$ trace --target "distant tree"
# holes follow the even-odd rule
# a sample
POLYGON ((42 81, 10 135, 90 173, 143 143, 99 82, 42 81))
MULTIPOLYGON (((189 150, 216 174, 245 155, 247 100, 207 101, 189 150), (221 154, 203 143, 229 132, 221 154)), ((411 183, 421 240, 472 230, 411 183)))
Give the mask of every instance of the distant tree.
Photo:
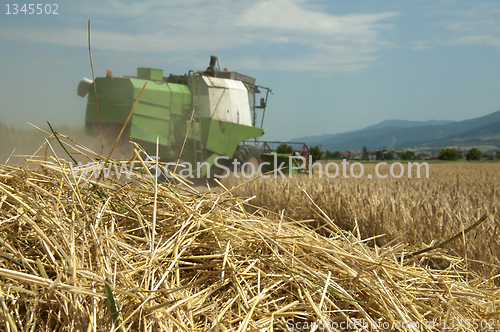
POLYGON ((492 160, 494 159, 492 155, 486 153, 486 154, 483 155, 483 158, 487 160, 492 160))
POLYGON ((444 148, 446 149, 442 149, 439 154, 439 159, 443 160, 447 160, 449 161, 454 160, 458 160, 458 153, 455 149, 449 148, 444 148))
POLYGON ((328 160, 335 159, 341 159, 342 156, 340 152, 338 151, 333 152, 329 151, 326 151, 324 154, 324 159, 328 160))
POLYGON ((391 152, 386 152, 385 154, 384 152, 383 159, 386 160, 394 160, 395 158, 393 153, 391 152))
POLYGON ((469 160, 480 160, 482 155, 481 151, 476 148, 472 148, 467 152, 466 159, 469 160))
POLYGON ((379 150, 377 150, 376 153, 376 159, 379 160, 383 159, 384 152, 379 150))
POLYGON ((285 143, 281 143, 277 148, 276 152, 282 154, 286 154, 293 153, 293 147, 285 143))
POLYGON ((414 159, 414 155, 411 155, 413 154, 409 151, 405 151, 407 152, 403 152, 400 156, 402 160, 412 160, 414 159))
POLYGON ((367 152, 368 150, 366 146, 363 146, 362 149, 362 159, 368 159, 368 154, 367 152))
POLYGON ((342 155, 340 151, 335 151, 334 153, 333 151, 332 158, 333 159, 342 159, 342 155))
POLYGON ((309 149, 309 150, 312 157, 312 161, 315 162, 317 160, 321 159, 321 158, 323 154, 323 150, 322 152, 319 146, 314 146, 309 149))
POLYGON ((495 159, 500 159, 500 151, 497 151, 496 156, 495 154, 495 159))

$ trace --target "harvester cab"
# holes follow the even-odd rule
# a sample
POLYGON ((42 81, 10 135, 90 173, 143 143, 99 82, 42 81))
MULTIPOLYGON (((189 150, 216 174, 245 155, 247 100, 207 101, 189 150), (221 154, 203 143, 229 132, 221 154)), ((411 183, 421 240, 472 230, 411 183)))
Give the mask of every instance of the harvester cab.
POLYGON ((244 144, 263 135, 263 122, 270 88, 255 85, 255 78, 235 71, 220 70, 217 56, 211 56, 209 67, 204 71, 192 71, 184 75, 170 75, 164 78, 162 69, 148 68, 137 68, 137 76, 114 77, 110 79, 110 70, 107 77, 96 78, 94 82, 85 78, 81 80, 78 86, 78 95, 83 97, 88 94, 85 121, 85 132, 90 135, 99 135, 99 122, 102 130, 113 142, 124 125, 126 130, 121 137, 130 137, 139 144, 151 155, 155 155, 158 136, 160 145, 160 157, 161 161, 177 161, 182 150, 182 160, 190 165, 192 172, 188 175, 201 177, 213 175, 220 171, 220 166, 228 166, 236 159, 240 165, 249 162, 256 167, 260 162, 260 154, 255 148, 255 144, 244 144), (266 89, 266 94, 257 107, 255 101, 255 95, 266 89), (135 103, 136 105, 131 118, 126 122, 135 103), (140 99, 139 96, 146 82, 146 85, 140 99))

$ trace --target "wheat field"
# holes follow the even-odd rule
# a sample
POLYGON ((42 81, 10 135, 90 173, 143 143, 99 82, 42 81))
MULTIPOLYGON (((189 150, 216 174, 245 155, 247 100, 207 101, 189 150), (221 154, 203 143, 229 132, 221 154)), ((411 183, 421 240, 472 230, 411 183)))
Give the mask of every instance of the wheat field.
MULTIPOLYGON (((499 164, 431 164, 429 179, 370 179, 366 176, 346 179, 341 176, 333 179, 297 175, 289 179, 267 179, 256 177, 236 189, 237 179, 225 179, 221 188, 200 192, 184 184, 182 180, 160 182, 142 175, 151 173, 142 149, 134 144, 134 159, 139 164, 129 182, 115 174, 110 176, 74 176, 68 161, 59 157, 54 147, 65 145, 63 157, 84 157, 95 164, 109 159, 61 135, 49 134, 38 154, 17 165, 0 165, 0 222, 2 226, 0 272, 0 331, 89 331, 261 331, 308 330, 317 321, 339 324, 361 320, 373 327, 381 323, 394 326, 399 322, 416 323, 427 330, 449 326, 451 321, 478 322, 492 329, 498 329, 498 242, 497 238, 498 206, 495 187, 499 164), (443 241, 480 218, 485 212, 490 216, 481 225, 450 245, 422 255, 414 251, 443 241)), ((365 164, 365 174, 374 174, 375 164, 365 164)))
MULTIPOLYGON (((370 242, 381 246, 400 236, 400 240, 412 247, 425 247, 444 241, 471 225, 484 214, 488 214, 487 220, 463 238, 453 242, 445 248, 453 251, 474 265, 475 260, 488 262, 493 265, 486 267, 482 264, 475 264, 490 274, 492 270, 497 271, 500 264, 500 246, 498 226, 500 222, 499 212, 500 208, 498 184, 500 180, 500 163, 429 163, 429 177, 416 178, 414 173, 410 180, 406 173, 400 178, 368 178, 367 174, 374 174, 375 163, 364 163, 364 175, 360 178, 343 178, 341 166, 340 173, 336 178, 321 177, 317 173, 310 178, 305 174, 296 175, 291 178, 277 178, 257 179, 236 192, 243 197, 252 198, 249 203, 260 208, 264 208, 297 220, 311 220, 309 226, 324 234, 329 232, 329 227, 324 221, 325 217, 314 206, 313 202, 338 226, 366 238, 382 235, 370 242)), ((226 181, 229 187, 243 181, 233 178, 226 181)), ((389 175, 389 165, 380 167, 380 173, 389 175)))

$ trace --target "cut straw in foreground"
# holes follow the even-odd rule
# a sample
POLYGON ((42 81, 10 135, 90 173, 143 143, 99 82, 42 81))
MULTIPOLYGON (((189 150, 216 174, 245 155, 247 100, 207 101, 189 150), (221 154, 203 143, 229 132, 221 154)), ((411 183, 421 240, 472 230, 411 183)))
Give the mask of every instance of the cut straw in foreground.
MULTIPOLYGON (((261 211, 253 214, 246 211, 244 200, 232 195, 234 190, 192 194, 193 189, 144 177, 150 172, 137 148, 135 159, 142 166, 133 171, 132 178, 73 176, 68 163, 54 154, 45 159, 34 156, 19 166, 0 166, 0 243, 3 248, 0 263, 1 288, 0 309, 4 330, 62 331, 134 331, 151 329, 157 331, 280 331, 296 328, 310 330, 313 322, 327 324, 330 331, 339 330, 341 322, 362 331, 373 331, 376 326, 413 323, 411 331, 440 330, 453 322, 471 320, 498 330, 500 291, 487 279, 464 267, 462 258, 438 252, 426 253, 406 264, 400 259, 412 251, 396 242, 381 248, 371 248, 357 236, 334 226, 330 237, 323 236, 306 227, 302 222, 261 211), (436 270, 424 265, 423 257, 431 255, 449 263, 446 270, 436 270)), ((78 144, 71 144, 72 149, 82 154, 90 153, 78 144)), ((473 325, 462 330, 474 331, 473 325)))

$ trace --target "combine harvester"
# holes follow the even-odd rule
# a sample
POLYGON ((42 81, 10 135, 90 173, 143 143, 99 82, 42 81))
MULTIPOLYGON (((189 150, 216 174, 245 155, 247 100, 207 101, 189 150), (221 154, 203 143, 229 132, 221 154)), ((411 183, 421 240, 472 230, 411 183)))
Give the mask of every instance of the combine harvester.
MULTIPOLYGON (((288 155, 273 153, 267 143, 256 140, 264 134, 263 122, 270 89, 255 84, 255 78, 233 71, 219 70, 217 56, 211 56, 209 67, 204 71, 191 71, 187 74, 164 77, 162 69, 146 68, 137 68, 137 77, 113 77, 109 69, 106 77, 95 79, 96 98, 93 81, 83 78, 78 86, 78 95, 84 97, 88 94, 85 122, 85 132, 89 135, 99 136, 99 120, 104 134, 112 139, 116 138, 126 121, 146 82, 146 86, 122 137, 130 137, 139 144, 151 155, 155 155, 157 138, 159 137, 161 161, 172 162, 178 161, 182 149, 182 160, 200 171, 199 177, 209 177, 224 171, 219 164, 234 171, 233 160, 237 161, 241 167, 244 163, 251 163, 254 167, 248 164, 240 171, 255 174, 262 160, 268 163, 261 168, 262 172, 273 170, 284 162, 288 166, 288 155), (255 105, 255 94, 260 93, 260 89, 266 90, 266 97, 260 99, 260 105, 255 105), (255 125, 260 114, 260 126, 255 125), (256 147, 260 145, 260 152, 256 147), (197 166, 204 163, 204 167, 197 166)), ((309 150, 305 147, 299 154, 307 158, 309 150)), ((293 160, 295 168, 299 165, 299 160, 293 160)), ((296 174, 300 170, 292 170, 296 174)))

